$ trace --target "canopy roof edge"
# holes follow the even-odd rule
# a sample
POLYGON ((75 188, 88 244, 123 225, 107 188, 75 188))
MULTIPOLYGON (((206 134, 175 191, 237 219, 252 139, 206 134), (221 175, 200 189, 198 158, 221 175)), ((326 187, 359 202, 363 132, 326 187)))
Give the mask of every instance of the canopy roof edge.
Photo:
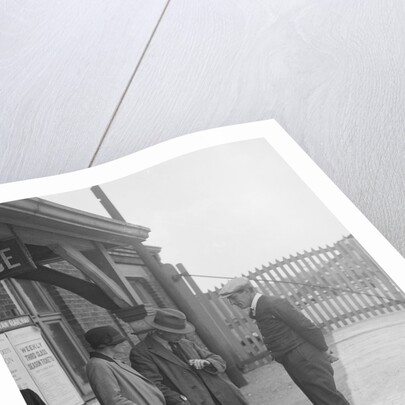
POLYGON ((108 218, 54 203, 40 198, 27 199, 4 203, 0 204, 0 222, 12 225, 39 229, 57 234, 71 236, 83 239, 96 240, 102 242, 124 244, 129 244, 133 242, 134 238, 141 242, 145 241, 148 237, 150 229, 148 228, 108 218))

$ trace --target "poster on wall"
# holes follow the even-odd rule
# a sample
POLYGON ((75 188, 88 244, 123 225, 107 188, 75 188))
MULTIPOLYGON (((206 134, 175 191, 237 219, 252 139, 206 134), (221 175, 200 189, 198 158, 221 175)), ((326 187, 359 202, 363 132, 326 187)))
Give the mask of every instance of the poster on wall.
POLYGON ((0 334, 0 353, 2 356, 14 379, 20 390, 28 388, 35 392, 43 398, 42 394, 37 386, 26 369, 12 345, 5 334, 0 334))
POLYGON ((42 336, 39 328, 32 326, 22 328, 6 332, 6 336, 26 369, 41 392, 47 403, 54 405, 79 405, 84 403, 82 399, 62 368, 42 336))

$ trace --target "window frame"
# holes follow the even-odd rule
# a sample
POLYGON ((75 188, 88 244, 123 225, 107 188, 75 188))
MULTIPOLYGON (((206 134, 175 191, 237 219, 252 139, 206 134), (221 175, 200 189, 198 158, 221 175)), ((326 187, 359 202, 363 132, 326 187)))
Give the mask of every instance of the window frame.
POLYGON ((95 398, 94 392, 91 389, 87 392, 82 389, 82 381, 77 377, 75 372, 70 364, 68 359, 61 348, 53 341, 51 334, 46 325, 53 323, 58 323, 61 327, 81 358, 82 358, 85 365, 88 361, 88 353, 59 309, 47 291, 43 288, 39 282, 30 280, 23 280, 33 284, 36 291, 39 295, 50 308, 50 312, 43 313, 39 313, 32 304, 30 298, 19 283, 20 280, 13 279, 9 279, 7 288, 21 315, 24 314, 29 314, 35 324, 39 327, 44 338, 66 374, 85 403, 95 398))

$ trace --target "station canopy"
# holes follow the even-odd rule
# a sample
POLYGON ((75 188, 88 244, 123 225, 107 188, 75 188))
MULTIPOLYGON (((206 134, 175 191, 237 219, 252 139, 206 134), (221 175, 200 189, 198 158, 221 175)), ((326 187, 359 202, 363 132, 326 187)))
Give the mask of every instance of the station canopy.
POLYGON ((145 247, 141 245, 148 237, 150 229, 74 209, 37 198, 33 198, 0 204, 0 279, 11 278, 27 279, 49 283, 71 291, 98 305, 110 310, 133 308, 136 304, 116 271, 116 266, 109 253, 110 249, 130 246, 136 250, 138 246, 145 253, 145 247), (86 275, 85 280, 68 275, 49 267, 50 263, 65 260, 86 275))

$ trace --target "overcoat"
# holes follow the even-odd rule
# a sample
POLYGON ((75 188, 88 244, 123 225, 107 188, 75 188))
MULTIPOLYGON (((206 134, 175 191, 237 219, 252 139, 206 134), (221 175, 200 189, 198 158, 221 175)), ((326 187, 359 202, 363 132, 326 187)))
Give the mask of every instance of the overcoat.
POLYGON ((280 298, 263 295, 257 300, 256 313, 253 317, 256 321, 266 346, 271 353, 273 358, 277 359, 305 342, 309 343, 321 351, 327 351, 328 349, 325 339, 320 328, 307 318, 286 300, 280 298))
POLYGON ((337 390, 334 379, 334 371, 326 354, 328 347, 320 328, 314 324, 285 299, 262 295, 257 301, 255 315, 250 315, 256 321, 262 335, 264 342, 277 362, 281 363, 294 382, 298 386, 314 405, 349 405, 349 403, 341 393, 337 390))
POLYGON ((119 361, 116 361, 108 357, 98 353, 93 353, 93 355, 87 364, 86 369, 88 378, 91 386, 95 394, 101 405, 164 405, 165 401, 163 395, 154 384, 129 366, 119 361))
POLYGON ((192 405, 216 405, 212 397, 221 405, 247 405, 247 402, 236 386, 224 379, 220 374, 224 372, 226 367, 225 361, 218 355, 214 354, 186 339, 180 339, 179 346, 188 359, 207 359, 211 364, 201 370, 196 370, 183 361, 149 335, 140 343, 131 350, 130 357, 132 367, 154 382, 159 389, 163 392, 167 405, 180 405, 184 402, 179 395, 185 396, 192 405))

